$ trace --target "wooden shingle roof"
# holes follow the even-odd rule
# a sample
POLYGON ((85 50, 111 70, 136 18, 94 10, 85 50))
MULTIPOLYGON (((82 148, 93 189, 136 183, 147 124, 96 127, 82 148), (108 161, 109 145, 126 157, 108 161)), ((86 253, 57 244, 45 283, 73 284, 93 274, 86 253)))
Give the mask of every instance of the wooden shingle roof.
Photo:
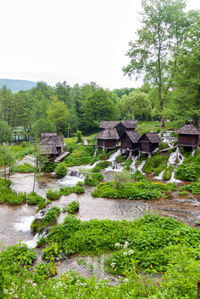
POLYGON ((135 129, 137 126, 137 122, 139 121, 135 120, 122 120, 121 122, 124 126, 126 129, 135 129))
POLYGON ((130 139, 132 143, 138 143, 139 140, 141 136, 140 135, 137 131, 132 131, 126 130, 125 132, 130 139))
POLYGON ((200 130, 192 123, 188 123, 190 122, 187 123, 183 126, 177 130, 178 135, 179 134, 188 135, 198 135, 200 134, 200 130))
POLYGON ((151 143, 160 143, 161 141, 161 140, 157 133, 151 132, 149 133, 145 133, 140 137, 139 141, 143 139, 144 136, 146 136, 151 143))
POLYGON ((115 128, 119 123, 119 121, 101 121, 100 124, 100 128, 105 129, 115 128))
POLYGON ((59 152, 60 151, 62 152, 65 146, 62 136, 57 135, 57 133, 42 133, 41 135, 41 139, 40 143, 41 147, 46 153, 51 154, 56 154, 58 153, 58 149, 56 148, 60 148, 59 152))
POLYGON ((119 138, 119 136, 117 130, 114 128, 109 128, 107 129, 106 129, 99 133, 95 138, 99 139, 108 140, 118 140, 119 138))

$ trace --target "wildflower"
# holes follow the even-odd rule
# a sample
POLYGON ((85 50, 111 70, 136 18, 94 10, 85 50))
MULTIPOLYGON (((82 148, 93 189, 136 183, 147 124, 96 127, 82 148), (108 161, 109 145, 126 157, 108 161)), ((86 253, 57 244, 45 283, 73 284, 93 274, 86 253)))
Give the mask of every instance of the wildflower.
POLYGON ((119 243, 115 243, 114 247, 115 245, 115 248, 117 248, 121 247, 121 244, 119 243))
POLYGON ((126 256, 127 256, 128 253, 127 252, 123 252, 123 255, 126 256))
POLYGON ((134 250, 129 250, 129 255, 130 255, 134 254, 134 250))
POLYGON ((124 249, 128 248, 129 244, 127 241, 126 241, 123 246, 124 249))

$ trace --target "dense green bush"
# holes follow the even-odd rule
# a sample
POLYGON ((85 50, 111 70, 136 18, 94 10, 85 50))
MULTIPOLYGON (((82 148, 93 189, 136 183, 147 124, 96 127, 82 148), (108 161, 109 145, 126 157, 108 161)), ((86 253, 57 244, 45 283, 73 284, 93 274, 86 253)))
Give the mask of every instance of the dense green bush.
POLYGON ((130 170, 130 167, 133 161, 131 159, 127 159, 124 164, 123 166, 125 170, 130 170))
POLYGON ((45 172, 54 172, 55 168, 58 164, 54 162, 49 163, 51 162, 49 162, 43 166, 42 171, 45 172))
POLYGON ((136 170, 135 173, 131 174, 131 178, 132 178, 137 181, 140 181, 145 180, 145 175, 144 175, 138 170, 136 170))
POLYGON ((133 182, 119 184, 118 187, 115 182, 112 182, 100 183, 96 188, 91 194, 95 197, 117 198, 138 199, 155 199, 160 198, 167 189, 167 185, 159 183, 153 183, 146 181, 142 181, 144 182, 131 183, 133 182))
POLYGON ((144 169, 145 173, 150 174, 158 175, 161 171, 165 169, 167 165, 167 163, 169 156, 168 154, 166 155, 158 153, 155 154, 151 156, 152 157, 147 159, 143 168, 143 171, 144 169))
POLYGON ((200 176, 200 150, 198 149, 195 154, 193 158, 191 155, 191 152, 183 152, 185 159, 183 163, 177 167, 175 175, 176 178, 185 181, 193 181, 191 182, 197 181, 200 176))
POLYGON ((26 200, 28 204, 33 205, 37 205, 41 203, 44 203, 45 202, 45 198, 44 198, 40 196, 35 192, 32 192, 28 195, 27 196, 26 200))
POLYGON ((10 189, 10 187, 4 187, 0 186, 0 204, 7 203, 11 205, 18 205, 23 204, 26 200, 26 194, 24 193, 18 193, 10 189))
POLYGON ((195 182, 197 183, 193 183, 183 186, 182 185, 179 189, 179 191, 183 192, 181 191, 188 191, 194 194, 200 194, 200 182, 195 182))
POLYGON ((67 196, 71 194, 72 193, 74 193, 81 194, 85 192, 83 185, 83 184, 84 183, 80 182, 78 183, 74 186, 73 187, 65 186, 67 187, 62 187, 60 190, 60 194, 63 195, 67 196))
POLYGON ((121 163, 125 162, 126 158, 122 155, 118 156, 117 156, 115 160, 117 163, 121 163))
POLYGON ((167 181, 170 180, 172 173, 173 169, 173 165, 169 165, 165 170, 163 174, 163 178, 162 176, 163 180, 167 181))
POLYGON ((16 165, 12 167, 11 167, 10 171, 12 172, 25 173, 31 173, 35 171, 35 167, 34 166, 27 163, 22 164, 24 165, 16 165))
POLYGON ((68 171, 68 169, 65 162, 62 162, 58 164, 55 169, 56 177, 59 178, 63 178, 65 175, 66 177, 66 175, 68 171))
POLYGON ((67 212, 72 214, 78 212, 79 210, 80 205, 78 201, 74 201, 70 202, 65 208, 63 208, 62 212, 67 212))
POLYGON ((102 161, 98 163, 97 164, 94 168, 93 167, 91 171, 94 172, 99 172, 99 171, 108 167, 112 164, 111 162, 107 161, 102 161))
POLYGON ((59 190, 55 190, 49 189, 48 190, 46 194, 47 199, 54 201, 52 200, 58 200, 61 196, 61 194, 59 190))
POLYGON ((104 178, 103 174, 99 172, 99 173, 97 172, 95 173, 89 173, 85 176, 84 183, 86 185, 93 186, 97 186, 99 182, 103 180, 104 178))
POLYGON ((55 207, 50 208, 47 212, 43 218, 39 219, 35 218, 31 225, 31 230, 34 232, 39 232, 47 226, 53 225, 56 224, 58 215, 60 214, 60 209, 58 207, 54 206, 55 207))
POLYGON ((69 166, 77 166, 86 164, 90 164, 94 163, 97 159, 97 157, 94 157, 94 148, 90 146, 76 145, 75 145, 73 150, 71 154, 64 159, 66 162, 68 167, 69 166))

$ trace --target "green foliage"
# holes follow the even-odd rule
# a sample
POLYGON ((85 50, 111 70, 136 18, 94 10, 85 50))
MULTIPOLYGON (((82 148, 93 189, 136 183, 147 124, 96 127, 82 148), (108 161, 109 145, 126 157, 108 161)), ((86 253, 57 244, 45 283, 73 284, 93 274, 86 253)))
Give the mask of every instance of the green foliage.
POLYGON ((159 144, 159 148, 160 150, 164 149, 169 148, 169 147, 168 143, 165 143, 163 142, 159 144))
POLYGON ((34 166, 27 163, 22 164, 24 165, 16 165, 12 167, 11 166, 11 170, 10 168, 11 172, 26 173, 31 173, 35 171, 35 167, 34 166))
POLYGON ((181 191, 185 192, 183 191, 188 191, 194 194, 200 194, 200 182, 195 182, 197 183, 192 183, 181 187, 180 186, 179 191, 183 192, 181 191))
POLYGON ((115 160, 117 163, 121 163, 125 162, 125 157, 121 155, 119 156, 117 156, 115 160))
POLYGON ((49 189, 48 190, 46 194, 47 199, 52 200, 50 201, 57 200, 61 197, 61 194, 59 190, 55 190, 49 189))
POLYGON ((11 205, 18 205, 23 204, 26 200, 26 194, 24 193, 18 193, 14 191, 10 188, 11 182, 10 180, 3 180, 1 177, 0 179, 0 204, 7 203, 11 205))
POLYGON ((121 183, 117 186, 115 182, 101 183, 97 186, 97 187, 91 194, 95 197, 117 198, 138 199, 156 199, 161 197, 163 193, 163 192, 167 190, 167 185, 165 184, 157 183, 153 183, 146 181, 142 181, 144 182, 130 183, 132 182, 126 183, 121 183))
POLYGON ((103 180, 104 178, 103 174, 99 172, 95 172, 93 173, 89 173, 85 176, 84 183, 86 185, 93 186, 97 186, 99 182, 103 180))
POLYGON ((54 172, 55 168, 57 165, 57 163, 53 162, 52 163, 48 163, 43 166, 42 169, 43 172, 54 172))
POLYGON ((77 213, 79 210, 80 205, 78 201, 74 201, 70 202, 65 208, 63 208, 62 212, 67 212, 73 214, 73 213, 77 213))
POLYGON ((79 182, 74 186, 73 187, 65 186, 67 187, 62 187, 60 190, 60 194, 63 195, 67 196, 72 193, 74 193, 81 194, 85 192, 83 185, 83 183, 79 182))
POLYGON ((173 165, 169 165, 165 170, 163 174, 163 180, 167 181, 170 180, 172 173, 173 169, 173 165))
POLYGON ((141 181, 145 180, 145 175, 144 175, 138 170, 136 170, 134 174, 131 175, 131 179, 132 178, 137 181, 141 181))
POLYGON ((66 175, 68 171, 68 169, 65 162, 62 162, 58 164, 55 169, 56 177, 59 178, 63 178, 65 175, 66 177, 66 175))
POLYGON ((177 167, 175 175, 176 178, 185 181, 197 181, 200 176, 200 150, 196 150, 194 157, 191 156, 191 152, 186 153, 185 151, 184 153, 185 159, 183 163, 177 167))
POLYGON ((13 138, 12 133, 12 129, 8 124, 6 121, 2 120, 0 120, 0 144, 6 143, 10 143, 11 142, 13 138))
POLYGON ((73 151, 69 156, 65 158, 65 160, 68 166, 77 166, 86 164, 90 164, 94 163, 96 159, 95 160, 94 153, 94 148, 89 146, 77 145, 75 146, 73 151))
POLYGON ((82 143, 82 132, 78 130, 77 129, 76 135, 77 139, 77 143, 82 143))
POLYGON ((159 153, 155 153, 157 154, 152 155, 150 159, 147 159, 145 164, 143 168, 143 170, 146 172, 144 173, 158 175, 160 172, 166 168, 168 159, 170 157, 167 155, 163 155, 159 153))
POLYGON ((35 192, 31 192, 28 196, 27 194, 26 200, 29 205, 36 205, 43 204, 45 202, 45 198, 44 198, 40 196, 35 192))
POLYGON ((123 164, 124 170, 130 170, 130 167, 133 161, 131 159, 127 159, 124 164, 124 166, 123 164))
POLYGON ((102 161, 98 163, 97 164, 95 167, 93 167, 91 171, 93 172, 97 172, 97 173, 101 170, 106 168, 110 166, 112 163, 108 161, 102 161))
POLYGON ((187 196, 188 194, 188 192, 186 191, 181 191, 177 194, 180 196, 187 196))
POLYGON ((55 207, 50 208, 47 212, 43 218, 39 219, 34 219, 34 220, 31 225, 31 230, 34 232, 39 232, 43 230, 46 226, 48 226, 56 224, 58 215, 60 214, 60 209, 58 207, 54 206, 55 207))

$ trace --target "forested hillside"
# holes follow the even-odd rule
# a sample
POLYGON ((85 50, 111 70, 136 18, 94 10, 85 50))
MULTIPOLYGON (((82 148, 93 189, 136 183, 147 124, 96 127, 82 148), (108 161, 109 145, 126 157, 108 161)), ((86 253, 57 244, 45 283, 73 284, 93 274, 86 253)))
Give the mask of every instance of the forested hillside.
POLYGON ((5 86, 13 92, 15 93, 21 90, 28 90, 32 88, 36 85, 36 82, 26 80, 22 80, 6 79, 0 79, 0 87, 1 89, 4 85, 5 86))

